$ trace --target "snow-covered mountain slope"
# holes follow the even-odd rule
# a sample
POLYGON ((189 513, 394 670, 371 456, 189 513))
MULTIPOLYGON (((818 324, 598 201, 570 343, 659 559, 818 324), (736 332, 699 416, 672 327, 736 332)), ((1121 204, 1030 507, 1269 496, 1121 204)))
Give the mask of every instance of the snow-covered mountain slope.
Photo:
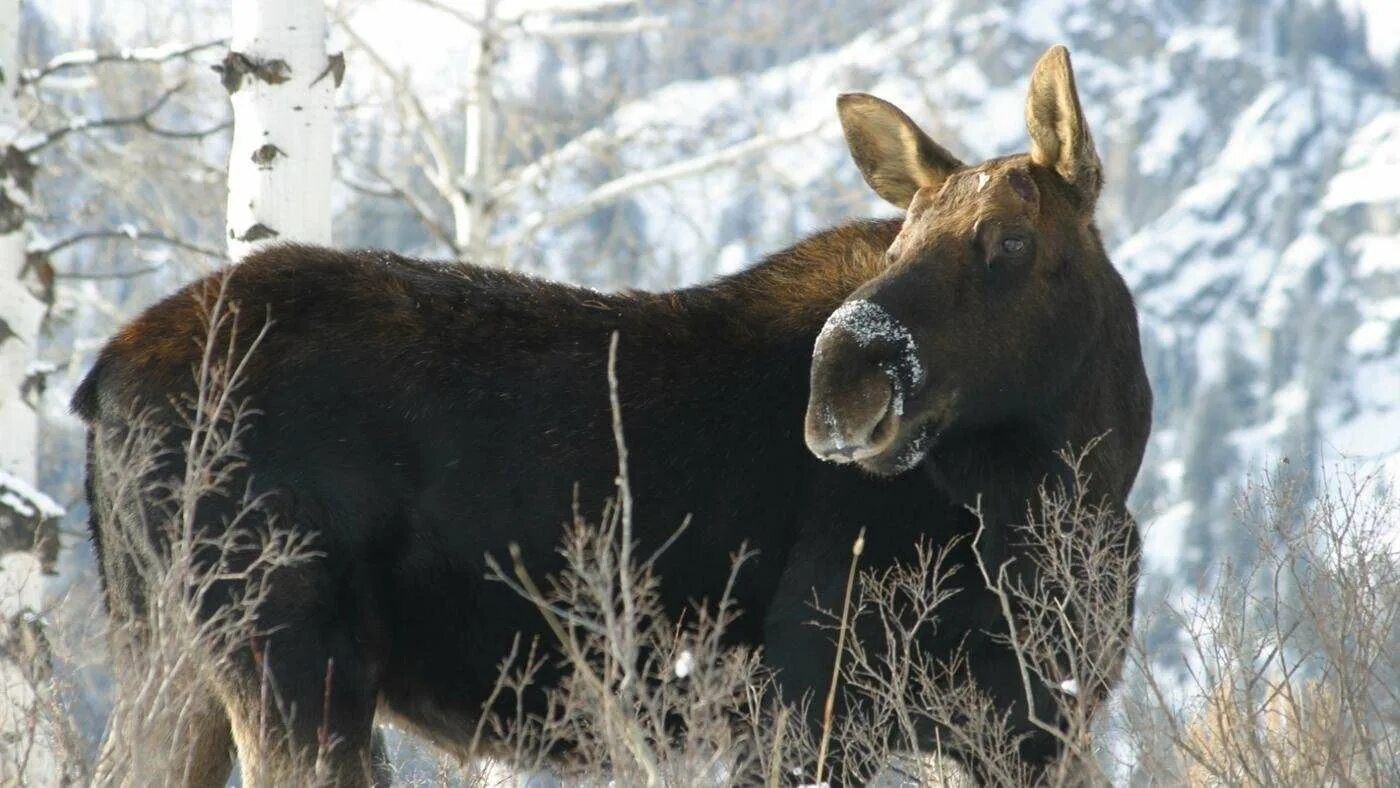
MULTIPOLYGON (((864 189, 839 137, 832 99, 848 89, 875 93, 898 103, 951 150, 971 160, 1025 149, 1022 107, 1029 68, 1048 45, 1070 45, 1083 101, 1108 172, 1099 223, 1139 302, 1147 360, 1157 395, 1154 436, 1135 502, 1148 531, 1147 564, 1156 571, 1193 575, 1230 546, 1232 503, 1246 477, 1287 458, 1292 472, 1347 458, 1400 480, 1400 104, 1386 86, 1385 69, 1366 51, 1364 22, 1327 1, 1251 3, 1054 0, 1014 0, 994 4, 911 2, 842 47, 748 76, 673 84, 617 113, 610 122, 621 135, 666 116, 665 136, 634 135, 619 151, 618 170, 637 170, 744 139, 822 123, 816 134, 699 178, 639 193, 628 207, 654 263, 636 277, 658 285, 703 278, 738 267, 805 232, 856 214, 891 212, 864 189)), ((543 238, 540 266, 587 279, 575 266, 594 236, 577 228, 543 238)), ((541 207, 566 204, 591 187, 589 172, 554 189, 541 207)))

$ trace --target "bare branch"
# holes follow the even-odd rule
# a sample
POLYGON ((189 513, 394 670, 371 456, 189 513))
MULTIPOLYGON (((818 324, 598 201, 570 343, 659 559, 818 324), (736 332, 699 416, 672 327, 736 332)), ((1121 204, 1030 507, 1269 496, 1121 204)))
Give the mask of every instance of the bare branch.
POLYGON ((531 187, 541 182, 557 169, 572 160, 595 154, 605 146, 613 146, 622 142, 611 130, 595 127, 579 135, 561 147, 544 153, 499 181, 492 198, 500 201, 520 190, 531 187))
POLYGON ((94 50, 81 50, 67 53, 54 57, 42 67, 23 70, 20 76, 20 86, 37 83, 51 75, 72 69, 89 67, 111 63, 131 63, 158 64, 189 57, 199 52, 228 45, 227 38, 221 38, 194 44, 175 43, 160 46, 123 49, 113 52, 98 52, 94 50))
MULTIPOLYGON (((129 226, 80 232, 44 247, 29 250, 28 255, 47 258, 69 247, 86 242, 106 240, 125 240, 133 242, 154 242, 181 249, 220 261, 225 259, 224 252, 157 231, 143 230, 129 226)), ((56 279, 79 280, 100 280, 129 279, 162 270, 164 266, 154 265, 126 271, 82 272, 55 272, 56 279)))
POLYGON ((669 29, 671 24, 665 17, 655 16, 639 16, 630 19, 622 20, 593 21, 583 20, 556 22, 535 22, 528 18, 523 20, 519 28, 519 34, 533 38, 558 40, 572 38, 634 35, 639 33, 669 29))
MULTIPOLYGON (((496 32, 509 27, 523 24, 527 19, 540 16, 581 15, 635 6, 639 0, 561 0, 553 5, 523 8, 518 14, 507 16, 498 16, 495 20, 496 32)), ((483 29, 483 20, 465 8, 442 0, 414 0, 420 5, 441 12, 478 31, 483 29)))
POLYGON ((398 182, 376 167, 369 167, 369 172, 383 187, 378 189, 373 185, 357 179, 341 167, 338 174, 342 182, 356 192, 376 198, 402 201, 434 238, 445 245, 454 257, 460 257, 461 251, 452 232, 435 217, 430 207, 408 186, 398 182))
POLYGON ((39 151, 75 132, 86 132, 102 129, 135 126, 159 136, 178 138, 200 138, 218 133, 228 128, 232 124, 225 122, 206 130, 173 130, 156 125, 152 119, 170 100, 186 86, 181 82, 163 91, 152 104, 134 115, 104 118, 80 118, 66 125, 50 131, 34 142, 21 150, 26 155, 39 151))
POLYGON ((592 13, 621 8, 631 7, 638 5, 638 0, 558 0, 551 5, 528 7, 521 12, 520 17, 531 15, 574 15, 592 13))
POLYGON ((394 69, 385 58, 354 29, 345 16, 339 15, 335 18, 354 46, 365 54, 371 61, 392 83, 396 99, 411 119, 411 130, 421 135, 431 159, 432 167, 424 167, 424 174, 439 193, 453 208, 454 212, 465 209, 465 198, 455 175, 455 168, 448 144, 439 132, 433 119, 403 73, 394 69))
POLYGON ((648 187, 701 174, 774 147, 791 143, 818 131, 825 123, 791 132, 759 135, 725 148, 668 165, 619 177, 596 188, 575 203, 550 212, 535 214, 519 234, 519 240, 527 241, 543 229, 576 221, 648 187))

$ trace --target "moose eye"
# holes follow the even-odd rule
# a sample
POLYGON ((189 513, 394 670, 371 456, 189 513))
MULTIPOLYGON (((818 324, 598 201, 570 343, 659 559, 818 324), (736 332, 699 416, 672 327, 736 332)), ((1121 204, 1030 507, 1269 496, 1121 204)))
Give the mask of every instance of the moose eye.
POLYGON ((1033 258, 1034 251, 1034 237, 1022 231, 1011 230, 1001 233, 999 237, 988 239, 989 244, 986 248, 986 263, 989 269, 996 270, 1004 268, 1006 272, 1021 270, 1025 262, 1033 258))

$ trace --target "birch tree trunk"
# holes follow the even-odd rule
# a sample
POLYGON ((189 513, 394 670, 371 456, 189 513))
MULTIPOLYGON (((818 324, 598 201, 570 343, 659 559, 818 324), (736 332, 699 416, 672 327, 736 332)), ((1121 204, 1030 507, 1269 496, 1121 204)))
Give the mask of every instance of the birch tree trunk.
POLYGON ((32 184, 33 167, 18 145, 20 129, 16 95, 19 69, 18 46, 19 0, 0 0, 0 89, 0 437, 0 470, 32 482, 36 475, 37 413, 19 393, 33 358, 44 305, 24 280, 30 278, 25 268, 26 235, 25 228, 32 184))
POLYGON ((326 244, 331 240, 332 115, 334 90, 343 77, 343 57, 326 55, 327 19, 323 0, 235 0, 232 13, 233 29, 230 50, 221 67, 223 84, 230 93, 235 123, 229 163, 228 235, 230 256, 236 260, 261 243, 278 240, 326 244))
POLYGON ((52 778, 57 768, 52 742, 43 723, 36 688, 46 680, 49 664, 41 629, 42 570, 52 571, 57 549, 57 520, 62 511, 34 487, 37 476, 39 401, 29 384, 45 308, 36 274, 26 264, 26 222, 29 214, 34 168, 21 146, 17 94, 19 74, 19 0, 0 0, 0 784, 30 784, 52 778))
POLYGON ((468 261, 482 265, 496 265, 490 242, 491 229, 495 218, 495 192, 498 180, 496 138, 499 123, 494 91, 494 73, 499 47, 496 12, 497 0, 483 0, 481 19, 477 31, 477 43, 466 100, 464 162, 463 173, 467 216, 457 221, 457 243, 468 261))

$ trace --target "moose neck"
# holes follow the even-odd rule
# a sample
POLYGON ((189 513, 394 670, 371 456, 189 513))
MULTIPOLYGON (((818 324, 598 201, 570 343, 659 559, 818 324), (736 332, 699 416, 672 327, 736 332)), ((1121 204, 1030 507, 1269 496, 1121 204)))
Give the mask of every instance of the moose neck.
POLYGON ((694 310, 728 323, 742 338, 783 345, 798 341, 809 354, 814 340, 830 313, 856 289, 882 272, 887 264, 884 253, 899 231, 902 221, 898 219, 852 221, 817 233, 743 271, 705 285, 679 291, 671 295, 694 310))

